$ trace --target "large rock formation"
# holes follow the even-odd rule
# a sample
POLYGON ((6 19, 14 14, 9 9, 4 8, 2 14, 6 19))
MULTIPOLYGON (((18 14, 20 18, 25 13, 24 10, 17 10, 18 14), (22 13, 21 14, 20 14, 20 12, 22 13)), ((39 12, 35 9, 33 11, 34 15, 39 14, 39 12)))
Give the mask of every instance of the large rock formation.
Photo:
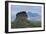
POLYGON ((16 14, 16 18, 14 22, 12 24, 12 28, 20 28, 29 27, 30 25, 30 23, 27 19, 28 16, 27 15, 25 11, 21 11, 23 12, 20 12, 16 14))

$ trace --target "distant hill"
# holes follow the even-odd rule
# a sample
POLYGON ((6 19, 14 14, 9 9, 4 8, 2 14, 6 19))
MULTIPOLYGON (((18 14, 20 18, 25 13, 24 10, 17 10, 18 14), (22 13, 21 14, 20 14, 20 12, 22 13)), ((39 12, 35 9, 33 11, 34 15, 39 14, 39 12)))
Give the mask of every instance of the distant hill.
POLYGON ((27 14, 31 17, 35 17, 40 16, 36 13, 28 12, 27 14))
POLYGON ((30 21, 30 19, 34 21, 37 21, 35 20, 40 21, 41 17, 38 13, 36 13, 28 12, 27 14, 29 19, 30 21))

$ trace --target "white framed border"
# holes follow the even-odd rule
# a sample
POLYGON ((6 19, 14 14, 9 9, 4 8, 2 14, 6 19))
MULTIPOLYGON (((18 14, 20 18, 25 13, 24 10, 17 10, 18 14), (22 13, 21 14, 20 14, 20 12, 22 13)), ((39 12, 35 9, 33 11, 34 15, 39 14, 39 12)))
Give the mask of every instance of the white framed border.
POLYGON ((24 4, 20 3, 10 3, 9 1, 8 6, 9 13, 8 16, 9 14, 8 19, 9 19, 8 22, 8 30, 9 32, 20 31, 27 31, 38 30, 43 30, 44 28, 44 15, 43 10, 44 12, 44 6, 41 4, 28 4, 24 3, 26 4, 22 3, 24 4), (32 6, 41 6, 42 9, 41 10, 42 14, 40 15, 42 16, 41 19, 41 24, 42 24, 40 28, 39 27, 35 28, 25 28, 15 29, 11 29, 11 5, 21 5, 32 6))

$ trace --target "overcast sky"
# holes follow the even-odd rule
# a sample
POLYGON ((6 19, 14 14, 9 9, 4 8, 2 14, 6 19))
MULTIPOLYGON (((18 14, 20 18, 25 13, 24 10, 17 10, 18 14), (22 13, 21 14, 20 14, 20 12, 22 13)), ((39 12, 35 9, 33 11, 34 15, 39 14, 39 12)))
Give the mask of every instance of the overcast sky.
POLYGON ((40 16, 41 12, 41 6, 26 6, 22 5, 24 6, 20 5, 11 5, 11 12, 13 20, 12 18, 13 21, 15 19, 16 15, 16 13, 20 12, 21 11, 26 11, 27 12, 38 13, 40 16), (14 17, 14 18, 13 18, 13 17, 14 17))

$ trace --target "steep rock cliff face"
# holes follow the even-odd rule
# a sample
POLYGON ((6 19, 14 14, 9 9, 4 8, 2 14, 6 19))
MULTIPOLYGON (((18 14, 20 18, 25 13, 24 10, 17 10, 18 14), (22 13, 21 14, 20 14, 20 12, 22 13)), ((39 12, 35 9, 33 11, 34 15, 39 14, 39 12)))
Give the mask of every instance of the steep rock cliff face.
POLYGON ((27 19, 28 16, 27 16, 26 12, 22 11, 24 12, 20 12, 16 14, 16 18, 14 22, 12 24, 12 28, 19 28, 30 27, 31 24, 30 23, 27 19))

